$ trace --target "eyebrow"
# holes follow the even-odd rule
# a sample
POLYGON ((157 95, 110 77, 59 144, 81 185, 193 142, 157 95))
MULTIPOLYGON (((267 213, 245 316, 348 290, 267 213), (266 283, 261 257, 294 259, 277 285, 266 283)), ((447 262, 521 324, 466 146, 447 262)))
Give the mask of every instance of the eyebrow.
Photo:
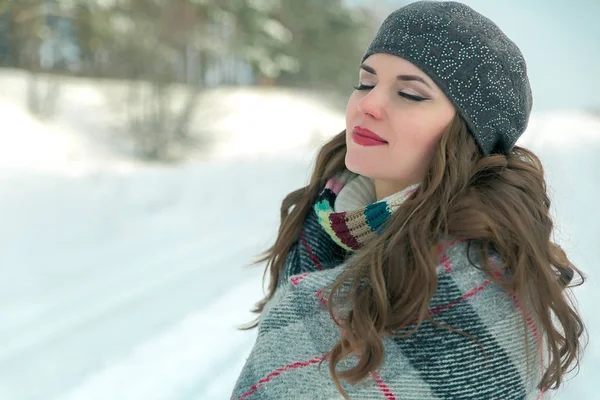
MULTIPOLYGON (((396 79, 403 81, 416 81, 420 82, 424 84, 431 89, 432 89, 430 85, 422 78, 416 75, 397 75, 396 79)), ((371 67, 365 64, 361 64, 360 67, 362 69, 369 73, 374 74, 372 75, 377 75, 375 70, 371 67)))

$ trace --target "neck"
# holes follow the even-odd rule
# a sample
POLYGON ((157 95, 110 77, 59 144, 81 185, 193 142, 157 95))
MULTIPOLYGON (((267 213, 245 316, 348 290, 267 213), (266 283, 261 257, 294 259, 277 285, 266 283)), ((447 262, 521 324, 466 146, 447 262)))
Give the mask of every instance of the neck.
POLYGON ((391 195, 401 191, 407 188, 411 184, 406 184, 398 182, 386 181, 378 180, 374 180, 375 189, 376 195, 376 201, 379 201, 391 195))

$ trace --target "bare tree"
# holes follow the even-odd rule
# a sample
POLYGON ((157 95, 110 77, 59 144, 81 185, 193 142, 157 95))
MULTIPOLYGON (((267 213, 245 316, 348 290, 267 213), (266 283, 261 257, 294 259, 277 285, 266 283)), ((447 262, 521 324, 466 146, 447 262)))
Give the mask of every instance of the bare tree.
POLYGON ((54 113, 57 100, 60 94, 61 78, 57 75, 46 73, 52 68, 53 56, 51 52, 50 42, 56 39, 56 32, 51 29, 46 22, 49 15, 60 15, 61 10, 58 5, 53 8, 48 6, 47 2, 39 0, 11 1, 6 0, 0 3, 0 13, 9 16, 7 20, 11 22, 11 42, 19 44, 11 47, 20 49, 18 54, 14 54, 24 69, 28 71, 26 98, 26 105, 29 112, 41 118, 48 118, 54 113))
POLYGON ((170 2, 157 3, 129 0, 116 5, 111 11, 111 28, 114 35, 111 52, 114 62, 118 63, 124 71, 128 79, 125 96, 121 100, 125 132, 135 153, 144 159, 161 161, 177 159, 185 155, 187 148, 199 146, 202 142, 198 131, 192 131, 191 122, 203 87, 201 73, 190 71, 188 59, 191 49, 201 50, 193 38, 200 35, 204 10, 199 6, 184 0, 174 0, 170 2))

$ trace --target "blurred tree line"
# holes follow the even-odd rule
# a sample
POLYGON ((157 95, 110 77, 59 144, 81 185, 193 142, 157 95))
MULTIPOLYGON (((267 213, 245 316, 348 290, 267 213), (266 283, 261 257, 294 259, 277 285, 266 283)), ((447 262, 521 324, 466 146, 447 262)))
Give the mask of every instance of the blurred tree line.
POLYGON ((98 77, 153 80, 158 78, 167 81, 212 86, 222 84, 264 84, 308 86, 334 88, 347 85, 355 79, 357 63, 376 26, 375 18, 363 9, 346 6, 342 0, 62 0, 0 0, 0 65, 4 66, 98 77))
POLYGON ((345 0, 0 0, 0 66, 28 70, 28 104, 30 111, 41 116, 49 115, 60 91, 60 76, 70 75, 127 80, 129 87, 124 105, 127 109, 127 131, 132 137, 139 154, 146 158, 165 159, 172 144, 189 145, 192 136, 189 131, 190 118, 203 89, 223 85, 284 85, 347 94, 356 80, 358 63, 377 26, 376 16, 363 8, 349 7, 345 0), (174 108, 174 96, 181 100, 174 108))

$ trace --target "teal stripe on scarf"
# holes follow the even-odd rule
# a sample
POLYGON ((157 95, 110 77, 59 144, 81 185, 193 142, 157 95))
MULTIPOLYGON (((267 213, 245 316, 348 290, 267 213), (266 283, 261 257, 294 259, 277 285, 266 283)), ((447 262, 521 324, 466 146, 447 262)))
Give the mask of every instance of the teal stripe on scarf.
POLYGON ((384 227, 384 224, 391 213, 388 206, 386 202, 378 202, 376 203, 372 203, 366 206, 365 210, 365 214, 367 223, 373 232, 380 234, 384 227))

